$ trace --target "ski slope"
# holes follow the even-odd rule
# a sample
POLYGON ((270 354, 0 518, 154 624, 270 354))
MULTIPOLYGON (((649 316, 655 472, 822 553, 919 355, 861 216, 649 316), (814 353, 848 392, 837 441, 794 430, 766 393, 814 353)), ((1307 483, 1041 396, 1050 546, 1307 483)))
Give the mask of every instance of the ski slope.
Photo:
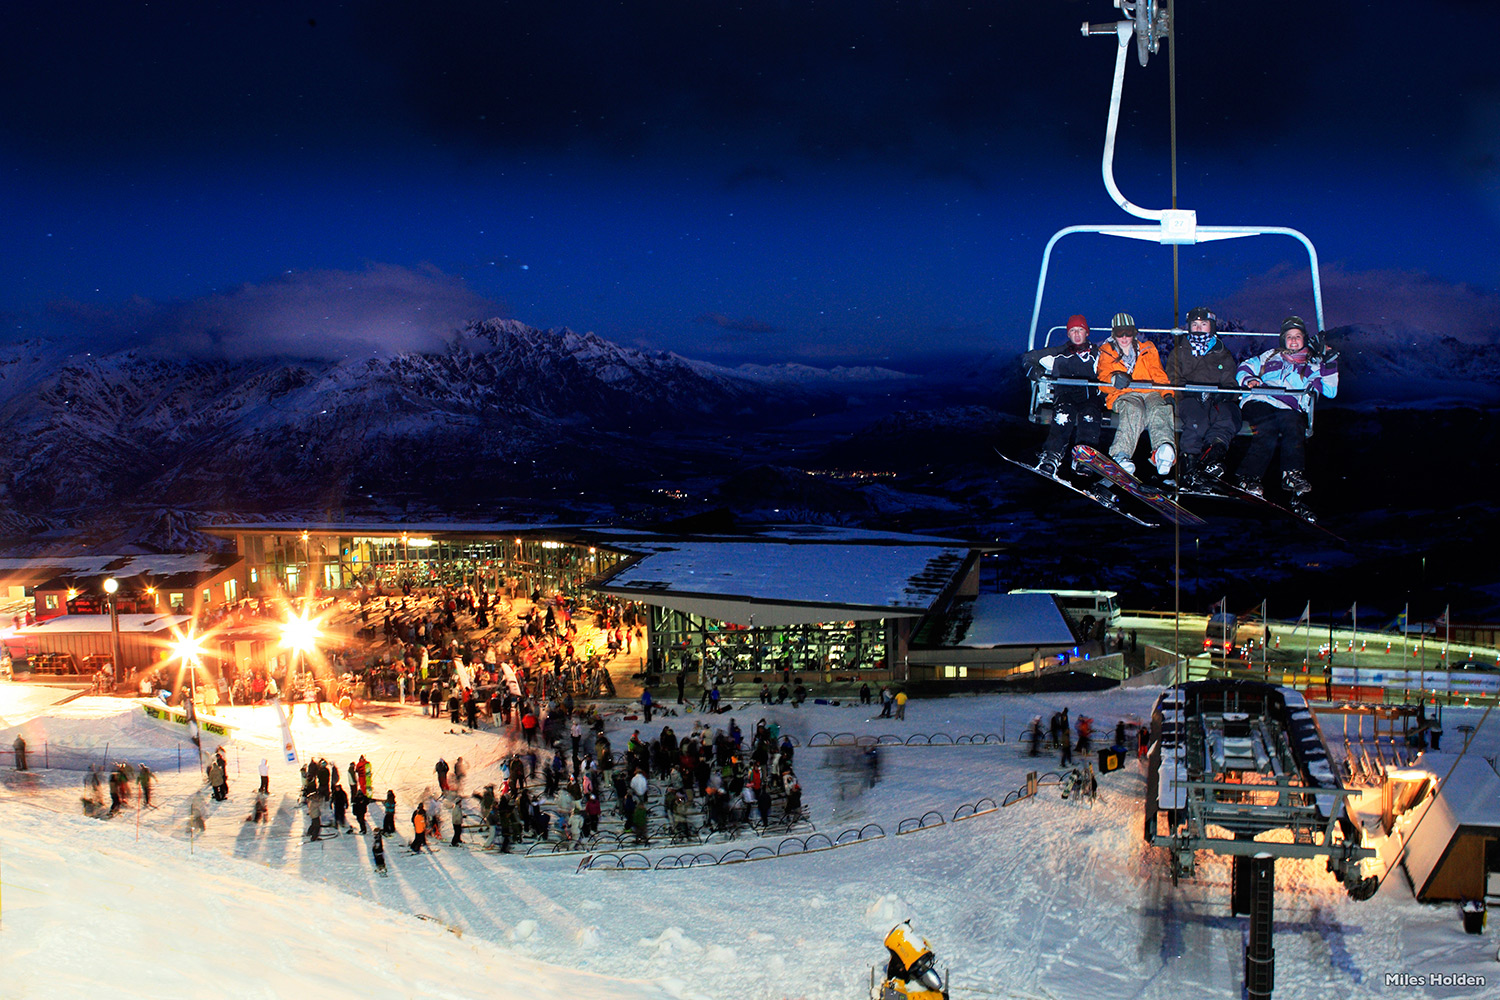
MULTIPOLYGON (((752 706, 731 714, 747 732, 764 716, 802 740, 796 764, 817 829, 830 834, 876 822, 887 836, 825 851, 717 867, 652 871, 578 871, 578 855, 521 858, 439 843, 437 853, 410 854, 410 813, 439 756, 470 762, 469 790, 498 779, 498 759, 515 745, 507 734, 464 733, 410 709, 321 720, 298 711, 292 727, 302 756, 324 755, 342 770, 361 752, 373 762, 376 790, 396 789, 399 838, 388 838, 389 879, 374 873, 367 838, 345 835, 318 843, 303 842, 304 814, 295 805, 295 766, 275 757, 281 743, 271 709, 228 710, 231 798, 208 806, 207 830, 188 839, 188 800, 202 786, 195 767, 161 776, 154 809, 131 810, 105 822, 82 816, 79 771, 4 772, 0 803, 0 982, 6 997, 281 997, 532 997, 852 1000, 867 995, 870 965, 884 961, 880 940, 893 923, 909 917, 950 972, 954 998, 1240 997, 1244 919, 1228 915, 1228 861, 1200 855, 1198 878, 1174 888, 1162 853, 1145 847, 1140 832, 1144 777, 1136 762, 1101 778, 1098 803, 1060 799, 1056 786, 1009 808, 897 837, 900 820, 1004 795, 1055 762, 1028 758, 1016 738, 1031 717, 1064 707, 1093 717, 1104 741, 1120 716, 1148 714, 1156 688, 1077 695, 969 697, 910 702, 905 721, 883 720, 860 706, 752 706), (1009 735, 1006 744, 881 749, 881 779, 868 788, 858 752, 804 746, 815 733, 1009 735), (245 824, 262 756, 271 759, 272 822, 245 824)), ((1464 935, 1456 907, 1418 905, 1399 870, 1369 902, 1351 901, 1320 862, 1279 861, 1276 921, 1276 997, 1494 996, 1500 981, 1493 935, 1464 935), (1387 974, 1485 976, 1490 988, 1386 986, 1387 974)), ((5 699, 25 693, 35 728, 48 726, 51 713, 95 717, 116 747, 159 732, 164 723, 120 711, 120 700, 83 698, 51 709, 24 685, 0 685, 1 741, 10 744, 18 711, 5 699)), ((638 723, 613 717, 609 734, 617 749, 636 727, 647 738, 667 723, 685 735, 697 716, 638 723)), ((1471 751, 1492 758, 1500 744, 1491 721, 1471 751)), ((1482 713, 1456 708, 1444 714, 1450 735, 1482 713)), ((652 860, 684 848, 643 851, 652 860)), ((694 848, 719 853, 741 843, 694 848)))

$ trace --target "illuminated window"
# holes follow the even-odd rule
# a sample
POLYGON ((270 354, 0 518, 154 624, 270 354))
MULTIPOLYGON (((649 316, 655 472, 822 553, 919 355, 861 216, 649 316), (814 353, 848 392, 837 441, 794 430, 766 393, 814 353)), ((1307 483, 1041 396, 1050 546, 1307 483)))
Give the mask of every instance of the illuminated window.
POLYGON ((169 593, 169 605, 172 609, 180 611, 185 607, 185 593, 169 593))
POLYGON ((59 600, 58 595, 52 594, 44 595, 44 608, 47 610, 57 610, 59 607, 59 600))
POLYGON ((251 583, 253 584, 258 582, 258 569, 251 567, 249 577, 251 583))
POLYGON ((232 579, 224 583, 226 600, 233 601, 237 598, 237 580, 232 579))
POLYGON ((967 666, 944 666, 944 677, 948 679, 959 678, 967 678, 967 666))

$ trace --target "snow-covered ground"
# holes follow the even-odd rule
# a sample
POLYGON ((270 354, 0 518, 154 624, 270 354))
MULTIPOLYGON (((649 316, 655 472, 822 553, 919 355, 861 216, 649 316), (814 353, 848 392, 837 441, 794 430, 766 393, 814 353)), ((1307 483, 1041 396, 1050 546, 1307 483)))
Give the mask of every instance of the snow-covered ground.
MULTIPOLYGON (((951 971, 954 998, 1240 997, 1246 920, 1229 915, 1228 861, 1201 854, 1197 879, 1173 888, 1164 856, 1140 839, 1143 775, 1136 762, 1101 778, 1097 805, 1044 788, 1037 798, 961 822, 896 836, 901 820, 1005 795, 1038 766, 1015 740, 1030 718, 1068 705, 1107 738, 1117 717, 1148 714, 1155 688, 1077 695, 968 697, 910 703, 905 721, 881 720, 857 706, 776 706, 731 713, 747 731, 764 715, 801 739, 796 765, 817 829, 830 835, 876 822, 887 836, 835 849, 733 865, 672 870, 578 871, 579 855, 497 855, 439 842, 437 853, 409 854, 411 804, 434 780, 437 756, 471 763, 470 789, 498 779, 498 760, 516 744, 508 734, 462 733, 413 709, 293 721, 299 752, 345 766, 362 752, 373 762, 376 790, 396 789, 400 837, 388 840, 390 878, 374 874, 367 837, 346 835, 307 844, 295 798, 296 766, 283 761, 272 709, 228 710, 229 801, 209 802, 206 832, 188 839, 188 801, 202 785, 193 756, 184 771, 161 774, 155 809, 135 809, 106 822, 84 817, 80 808, 82 774, 63 770, 0 773, 0 854, 4 883, 0 936, 0 993, 7 997, 361 997, 798 998, 848 1000, 865 996, 886 930, 908 916, 951 971), (1007 733, 1007 744, 883 748, 881 780, 868 789, 849 772, 855 752, 804 746, 815 733, 1007 733), (272 822, 246 824, 260 758, 271 759, 272 822)), ((1494 934, 1464 935, 1456 907, 1418 905, 1399 870, 1369 902, 1352 901, 1319 861, 1278 861, 1276 996, 1497 996, 1500 990, 1494 934), (1386 986, 1387 974, 1484 976, 1488 987, 1386 986)), ((92 729, 93 744, 153 746, 180 733, 174 723, 149 719, 137 703, 85 697, 51 709, 35 685, 0 684, 1 745, 8 746, 21 716, 32 734, 92 729)), ((649 737, 667 723, 684 734, 701 715, 640 723, 613 718, 610 734, 618 748, 634 727, 649 737)), ((1493 719, 1470 751, 1493 759, 1500 742, 1493 719)), ((1480 710, 1449 709, 1446 728, 1479 721, 1480 710)), ((653 860, 685 849, 662 847, 641 852, 653 860)))

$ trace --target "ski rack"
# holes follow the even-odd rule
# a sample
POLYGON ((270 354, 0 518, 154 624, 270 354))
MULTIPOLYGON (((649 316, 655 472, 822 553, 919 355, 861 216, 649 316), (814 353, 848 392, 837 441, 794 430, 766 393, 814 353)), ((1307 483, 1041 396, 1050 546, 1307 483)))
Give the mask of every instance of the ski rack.
MULTIPOLYGON (((1318 254, 1311 240, 1299 230, 1281 226, 1251 226, 1199 225, 1195 209, 1150 209, 1137 206, 1124 196, 1115 181, 1113 167, 1126 59, 1132 37, 1136 38, 1139 60, 1143 68, 1168 30, 1168 12, 1158 9, 1157 0, 1116 0, 1116 5, 1133 18, 1109 24, 1082 24, 1083 36, 1115 35, 1117 45, 1114 74, 1101 170, 1106 191, 1125 212, 1153 224, 1100 224, 1067 226, 1054 234, 1048 241, 1043 254, 1028 337, 1027 352, 1037 349, 1037 331, 1053 249, 1065 237, 1077 234, 1096 234, 1158 243, 1164 246, 1195 245, 1211 241, 1258 236, 1284 236, 1297 240, 1306 250, 1309 261, 1317 331, 1325 330, 1325 324, 1318 254)), ((1031 413, 1035 421, 1040 398, 1034 389, 1031 413)), ((1313 415, 1309 407, 1307 434, 1311 436, 1313 415)))

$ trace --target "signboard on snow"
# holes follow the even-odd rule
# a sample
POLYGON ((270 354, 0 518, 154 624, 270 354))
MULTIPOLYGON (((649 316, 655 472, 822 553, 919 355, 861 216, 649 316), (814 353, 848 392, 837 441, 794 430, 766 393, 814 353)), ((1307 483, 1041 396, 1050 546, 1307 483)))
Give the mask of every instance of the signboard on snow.
MULTIPOLYGON (((149 717, 162 721, 175 723, 190 728, 190 719, 185 713, 176 711, 162 704, 147 702, 142 705, 145 712, 149 717)), ((229 738, 231 734, 230 727, 215 722, 198 720, 198 726, 202 732, 212 734, 225 739, 229 738)))

